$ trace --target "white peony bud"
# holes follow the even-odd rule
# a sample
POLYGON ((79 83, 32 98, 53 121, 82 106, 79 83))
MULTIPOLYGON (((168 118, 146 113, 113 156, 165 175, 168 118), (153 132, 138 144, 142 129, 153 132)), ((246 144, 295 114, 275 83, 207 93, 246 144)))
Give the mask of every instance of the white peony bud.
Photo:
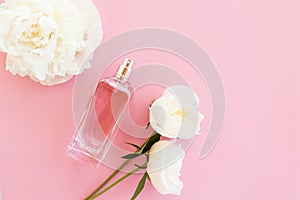
POLYGON ((193 138, 200 130, 200 123, 204 116, 198 111, 199 107, 199 101, 197 96, 193 90, 186 86, 181 85, 172 87, 166 89, 161 97, 154 101, 150 108, 150 118, 149 120, 152 128, 161 135, 170 138, 179 138, 186 139, 193 138))
POLYGON ((183 184, 179 178, 180 174, 180 171, 182 167, 182 163, 185 153, 183 149, 177 145, 176 145, 169 141, 161 140, 154 144, 151 148, 149 154, 149 160, 147 166, 147 172, 149 175, 152 184, 160 194, 174 194, 179 195, 183 187, 183 184))

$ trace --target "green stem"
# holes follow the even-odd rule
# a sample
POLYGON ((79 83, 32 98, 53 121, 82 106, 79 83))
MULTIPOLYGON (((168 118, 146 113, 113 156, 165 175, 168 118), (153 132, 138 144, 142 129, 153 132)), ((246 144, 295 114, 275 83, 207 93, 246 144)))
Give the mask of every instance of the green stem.
MULTIPOLYGON (((86 199, 87 200, 92 200, 98 197, 109 190, 110 189, 125 179, 141 169, 142 168, 135 168, 135 169, 129 172, 125 175, 120 178, 116 181, 100 192, 94 195, 90 198, 86 199)), ((147 163, 145 163, 141 166, 144 167, 145 167, 147 163)))
POLYGON ((112 178, 130 162, 130 160, 126 160, 123 164, 119 166, 119 168, 114 171, 105 181, 92 192, 89 196, 84 199, 87 200, 91 199, 91 197, 92 197, 106 185, 112 178))

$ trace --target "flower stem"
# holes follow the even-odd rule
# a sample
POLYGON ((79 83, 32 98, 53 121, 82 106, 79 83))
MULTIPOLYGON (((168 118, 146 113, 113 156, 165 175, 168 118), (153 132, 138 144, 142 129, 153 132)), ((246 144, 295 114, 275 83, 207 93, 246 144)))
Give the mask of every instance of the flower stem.
MULTIPOLYGON (((95 194, 89 198, 85 199, 88 200, 92 200, 98 197, 113 187, 125 179, 141 169, 142 168, 135 168, 135 169, 129 172, 125 175, 120 178, 116 181, 100 192, 96 194, 95 194)), ((141 166, 144 167, 145 167, 147 163, 145 163, 141 166)))
MULTIPOLYGON (((127 160, 121 165, 120 166, 120 167, 113 172, 105 181, 92 192, 89 196, 84 199, 84 200, 88 200, 92 199, 92 197, 106 185, 110 180, 126 166, 130 161, 131 160, 127 160)), ((141 147, 141 148, 144 148, 147 143, 148 143, 151 137, 149 137, 144 143, 141 147)), ((154 131, 152 134, 152 136, 156 134, 158 134, 154 131)), ((137 150, 136 153, 139 152, 141 152, 142 149, 141 150, 137 150)))
POLYGON ((87 200, 91 199, 91 197, 92 197, 106 185, 112 178, 130 162, 130 160, 126 160, 124 163, 119 166, 119 168, 114 171, 105 181, 92 192, 89 196, 84 199, 87 200))

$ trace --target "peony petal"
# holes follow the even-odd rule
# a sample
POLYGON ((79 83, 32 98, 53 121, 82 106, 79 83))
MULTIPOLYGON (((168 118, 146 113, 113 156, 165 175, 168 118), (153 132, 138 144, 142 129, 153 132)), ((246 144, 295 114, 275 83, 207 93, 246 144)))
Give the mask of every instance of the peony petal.
POLYGON ((178 102, 180 103, 181 107, 185 108, 186 107, 198 108, 199 104, 199 100, 197 95, 196 94, 191 88, 184 85, 177 85, 175 86, 174 86, 167 88, 164 92, 165 95, 171 95, 176 97, 178 102))
POLYGON ((6 69, 14 74, 18 74, 22 76, 28 76, 33 80, 45 85, 55 85, 69 80, 73 75, 77 75, 90 66, 89 60, 92 58, 94 51, 100 43, 103 35, 102 30, 100 16, 92 1, 88 0, 8 0, 0 6, 0 50, 6 52, 8 56, 6 69))
POLYGON ((203 115, 199 113, 198 109, 199 101, 197 96, 194 91, 190 88, 186 86, 178 85, 166 89, 161 97, 154 101, 150 108, 149 121, 153 129, 157 132, 163 136, 170 138, 176 138, 189 139, 194 137, 200 130, 200 123, 203 118, 203 115))
POLYGON ((103 37, 102 24, 101 20, 98 20, 101 18, 99 13, 94 5, 91 0, 71 0, 74 1, 78 5, 83 13, 87 14, 87 22, 85 30, 86 38, 86 44, 85 49, 81 52, 78 53, 75 59, 79 66, 83 66, 79 69, 78 73, 80 73, 85 69, 90 67, 90 65, 88 61, 93 57, 93 53, 100 43, 103 37))
POLYGON ((160 194, 174 194, 179 195, 183 187, 183 184, 179 178, 180 174, 180 171, 182 167, 182 163, 185 153, 183 149, 177 145, 176 145, 169 141, 162 140, 154 144, 151 148, 149 154, 149 161, 147 167, 147 172, 149 175, 151 182, 156 189, 160 194))

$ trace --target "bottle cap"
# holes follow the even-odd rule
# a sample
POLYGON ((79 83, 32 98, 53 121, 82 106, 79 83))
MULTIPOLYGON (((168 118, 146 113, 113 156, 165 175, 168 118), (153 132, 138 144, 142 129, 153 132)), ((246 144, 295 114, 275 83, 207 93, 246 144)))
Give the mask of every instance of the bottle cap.
POLYGON ((133 61, 127 58, 125 58, 123 62, 120 66, 116 74, 116 77, 121 80, 125 80, 126 81, 129 77, 130 76, 133 64, 133 61))

